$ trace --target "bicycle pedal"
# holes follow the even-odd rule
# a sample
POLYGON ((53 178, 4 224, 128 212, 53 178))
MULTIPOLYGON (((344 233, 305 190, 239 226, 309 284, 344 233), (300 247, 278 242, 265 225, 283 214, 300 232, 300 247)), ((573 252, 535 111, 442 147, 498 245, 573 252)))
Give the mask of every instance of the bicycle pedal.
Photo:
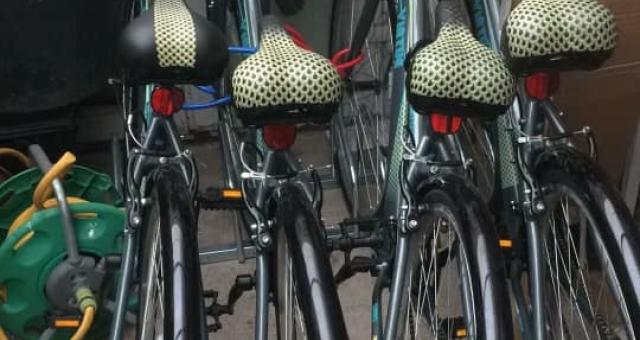
POLYGON ((233 309, 228 305, 222 305, 217 302, 219 293, 214 290, 207 290, 203 292, 203 299, 211 299, 211 303, 207 305, 205 300, 205 311, 206 315, 213 319, 213 323, 207 323, 206 328, 209 334, 217 331, 223 327, 219 319, 220 316, 225 314, 229 315, 233 314, 233 309))
POLYGON ((81 315, 71 315, 69 316, 57 316, 53 317, 50 321, 52 327, 56 329, 73 328, 77 328, 80 326, 82 317, 81 315))
POLYGON ((343 265, 334 276, 335 284, 339 284, 354 276, 357 273, 364 273, 369 272, 376 268, 377 262, 373 259, 368 257, 362 256, 356 256, 346 261, 343 265))
POLYGON ((509 251, 512 249, 513 245, 513 241, 509 239, 502 238, 500 239, 499 240, 499 247, 504 251, 509 251))
POLYGON ((369 257, 363 256, 356 256, 351 259, 351 267, 354 272, 369 272, 372 268, 376 266, 377 262, 377 261, 369 257))
POLYGON ((202 209, 209 210, 226 210, 241 209, 245 208, 241 190, 228 188, 208 188, 203 192, 198 193, 197 199, 202 209))

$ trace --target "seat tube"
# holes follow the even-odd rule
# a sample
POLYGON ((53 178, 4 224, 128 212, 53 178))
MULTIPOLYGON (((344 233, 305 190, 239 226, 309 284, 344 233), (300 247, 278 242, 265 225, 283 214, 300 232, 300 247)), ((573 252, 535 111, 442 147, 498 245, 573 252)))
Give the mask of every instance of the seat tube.
MULTIPOLYGON (((395 339, 398 328, 398 322, 401 309, 404 291, 403 291, 410 239, 410 234, 405 232, 404 227, 405 212, 402 207, 405 203, 398 197, 402 201, 396 206, 399 208, 397 212, 400 217, 397 228, 399 230, 392 273, 392 277, 390 294, 384 332, 384 340, 390 340, 395 339)), ((405 52, 410 50, 416 43, 422 39, 424 27, 425 1, 417 0, 400 0, 397 5, 399 10, 400 15, 406 15, 406 27, 398 27, 397 31, 406 32, 404 47, 405 52)), ((407 115, 414 115, 413 110, 408 109, 407 115)), ((414 121, 414 117, 409 116, 409 122, 414 121)), ((405 124, 400 119, 397 124, 405 124)), ((421 136, 416 136, 416 138, 421 138, 421 136)), ((397 21, 401 23, 402 19, 397 21)), ((404 90, 402 93, 404 97, 404 90)))
MULTIPOLYGON (((259 41, 259 36, 260 32, 259 21, 262 14, 261 4, 261 0, 242 0, 241 4, 243 7, 244 18, 241 18, 246 21, 246 27, 249 41, 248 41, 251 47, 258 47, 259 41)), ((243 41, 243 43, 248 43, 244 41, 243 41)))

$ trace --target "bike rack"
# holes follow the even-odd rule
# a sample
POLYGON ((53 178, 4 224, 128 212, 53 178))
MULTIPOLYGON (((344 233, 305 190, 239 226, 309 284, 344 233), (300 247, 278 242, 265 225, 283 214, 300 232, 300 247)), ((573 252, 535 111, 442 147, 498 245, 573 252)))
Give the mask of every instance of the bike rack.
MULTIPOLYGON (((238 256, 238 247, 236 243, 230 243, 228 244, 218 245, 205 248, 199 251, 200 265, 220 263, 237 260, 238 256)), ((251 242, 243 242, 243 253, 245 258, 256 258, 256 248, 251 242)))

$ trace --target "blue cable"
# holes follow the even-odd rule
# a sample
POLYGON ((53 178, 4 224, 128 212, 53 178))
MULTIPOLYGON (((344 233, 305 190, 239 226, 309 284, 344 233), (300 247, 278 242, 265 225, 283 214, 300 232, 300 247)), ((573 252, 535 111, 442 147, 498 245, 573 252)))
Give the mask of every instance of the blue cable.
POLYGON ((257 48, 252 47, 236 46, 229 46, 227 50, 231 53, 248 54, 252 54, 257 52, 257 48))
POLYGON ((208 94, 213 95, 217 92, 212 86, 196 86, 196 88, 203 92, 208 94))
POLYGON ((214 107, 216 106, 228 104, 232 102, 232 98, 230 96, 226 96, 221 98, 213 100, 208 102, 200 103, 185 104, 182 106, 182 110, 187 111, 192 111, 205 109, 214 107))
MULTIPOLYGON (((182 108, 185 111, 191 111, 205 109, 214 107, 220 105, 228 104, 232 102, 231 97, 228 96, 203 103, 184 104, 182 108)), ((227 50, 231 53, 248 54, 252 54, 257 52, 257 48, 252 47, 234 46, 229 46, 227 50)), ((211 86, 196 86, 197 89, 205 93, 212 95, 216 94, 216 89, 211 86)))

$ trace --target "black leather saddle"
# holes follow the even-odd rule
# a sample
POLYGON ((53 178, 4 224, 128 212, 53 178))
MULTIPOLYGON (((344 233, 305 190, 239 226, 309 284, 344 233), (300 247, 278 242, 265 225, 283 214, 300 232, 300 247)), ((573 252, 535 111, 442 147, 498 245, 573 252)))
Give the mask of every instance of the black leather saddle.
POLYGON ((125 83, 200 84, 208 84, 220 77, 229 58, 223 32, 213 23, 192 11, 183 0, 155 0, 151 8, 128 24, 122 33, 118 45, 118 57, 123 70, 123 75, 125 83))

